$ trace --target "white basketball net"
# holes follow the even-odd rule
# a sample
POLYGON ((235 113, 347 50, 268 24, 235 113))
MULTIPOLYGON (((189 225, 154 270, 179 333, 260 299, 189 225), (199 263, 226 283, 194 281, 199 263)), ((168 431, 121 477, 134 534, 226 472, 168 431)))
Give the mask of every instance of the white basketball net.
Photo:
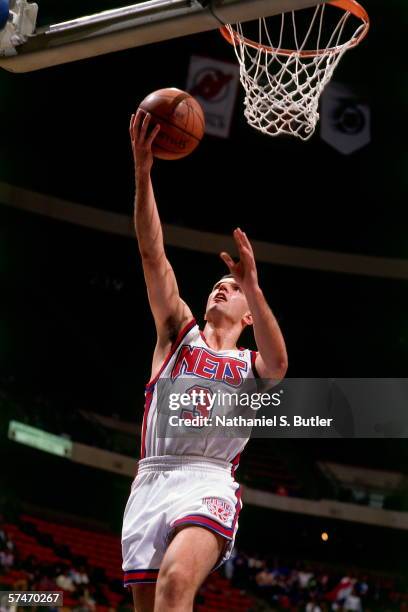
POLYGON ((318 108, 319 98, 344 53, 358 42, 363 28, 368 27, 349 12, 344 12, 334 7, 330 7, 330 11, 335 11, 336 23, 330 29, 331 34, 327 34, 327 24, 325 24, 326 5, 322 4, 312 9, 312 18, 309 26, 305 28, 304 15, 302 20, 303 32, 299 32, 297 25, 299 14, 306 11, 286 13, 274 18, 260 18, 257 28, 259 39, 254 44, 244 32, 243 24, 227 25, 240 66, 240 79, 246 93, 244 114, 249 124, 263 133, 273 136, 284 134, 292 135, 307 141, 313 134, 319 117, 318 108), (282 48, 289 39, 293 42, 294 51, 286 51, 282 48), (272 28, 270 24, 274 19, 276 40, 272 40, 272 28), (353 23, 350 36, 350 20, 357 22, 356 30, 353 23), (309 54, 307 45, 314 45, 314 51, 309 54))

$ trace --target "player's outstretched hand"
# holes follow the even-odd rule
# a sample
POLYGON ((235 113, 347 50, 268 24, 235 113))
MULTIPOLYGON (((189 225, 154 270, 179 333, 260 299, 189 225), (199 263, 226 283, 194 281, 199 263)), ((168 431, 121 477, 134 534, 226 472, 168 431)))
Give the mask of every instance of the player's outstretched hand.
POLYGON ((258 279, 255 258, 251 244, 245 233, 239 228, 234 230, 233 235, 239 254, 239 261, 235 262, 228 253, 222 252, 220 256, 227 266, 230 272, 233 276, 235 280, 241 287, 243 291, 254 289, 258 286, 258 279))
POLYGON ((160 129, 158 124, 150 131, 148 130, 151 117, 150 113, 145 113, 142 109, 138 109, 136 114, 132 114, 130 122, 129 130, 135 166, 136 171, 143 171, 150 172, 153 162, 152 144, 160 129))

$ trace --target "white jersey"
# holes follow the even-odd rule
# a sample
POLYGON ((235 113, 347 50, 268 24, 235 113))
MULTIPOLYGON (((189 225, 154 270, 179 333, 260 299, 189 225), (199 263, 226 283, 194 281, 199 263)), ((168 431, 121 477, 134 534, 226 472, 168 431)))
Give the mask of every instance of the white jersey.
POLYGON ((231 463, 233 474, 239 462, 239 456, 250 437, 207 437, 203 436, 191 437, 166 437, 159 435, 158 412, 162 401, 159 388, 162 383, 172 390, 177 379, 187 379, 190 384, 205 389, 207 384, 220 386, 230 392, 239 393, 245 383, 256 382, 252 379, 257 377, 255 366, 256 351, 245 349, 215 351, 209 347, 194 318, 179 334, 159 372, 147 385, 145 407, 142 429, 141 450, 141 458, 188 455, 218 460, 231 463))

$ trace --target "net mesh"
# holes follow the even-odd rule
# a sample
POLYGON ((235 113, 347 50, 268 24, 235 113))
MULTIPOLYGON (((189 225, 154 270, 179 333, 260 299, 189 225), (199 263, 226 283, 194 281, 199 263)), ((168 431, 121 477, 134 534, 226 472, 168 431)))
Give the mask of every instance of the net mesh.
POLYGON ((287 134, 306 140, 313 135, 319 116, 318 107, 320 94, 331 78, 336 67, 345 52, 357 43, 365 24, 349 12, 323 4, 309 11, 293 11, 270 19, 260 18, 256 25, 256 32, 245 24, 226 25, 240 65, 240 80, 245 90, 244 115, 250 125, 265 134, 273 136, 287 134))

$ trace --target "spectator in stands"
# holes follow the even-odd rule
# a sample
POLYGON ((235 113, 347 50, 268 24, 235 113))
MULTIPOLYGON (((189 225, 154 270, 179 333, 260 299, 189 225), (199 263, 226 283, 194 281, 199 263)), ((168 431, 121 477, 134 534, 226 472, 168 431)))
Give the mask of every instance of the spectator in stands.
POLYGON ((14 563, 14 555, 7 547, 7 543, 4 543, 0 549, 0 567, 3 571, 7 572, 8 571, 13 567, 14 563))
POLYGON ((73 612, 94 612, 95 608, 94 604, 92 605, 87 601, 85 597, 80 597, 78 604, 73 608, 73 612))
POLYGON ((237 556, 237 551, 235 547, 234 547, 229 558, 226 562, 224 566, 224 573, 225 577, 229 580, 232 580, 234 572, 235 564, 235 560, 237 556))
POLYGON ((307 603, 305 610, 305 612, 322 612, 322 609, 318 603, 314 601, 311 601, 307 603))
POLYGON ((297 564, 297 567, 292 567, 290 563, 279 562, 275 557, 261 558, 253 552, 248 555, 238 551, 236 558, 232 583, 236 588, 248 588, 256 591, 274 610, 287 609, 298 612, 302 610, 306 612, 325 612, 329 609, 344 612, 362 612, 363 608, 381 610, 408 612, 402 592, 405 587, 405 581, 397 588, 394 580, 385 579, 374 581, 366 576, 358 578, 351 572, 342 577, 327 570, 324 565, 318 566, 314 565, 313 569, 304 565, 297 564), (365 603, 364 598, 369 592, 370 600, 365 603), (249 580, 250 572, 255 572, 254 578, 249 580), (262 565, 261 570, 257 569, 257 565, 262 565))
POLYGON ((337 607, 332 606, 332 609, 336 610, 343 605, 348 596, 352 593, 354 586, 355 580, 350 576, 344 576, 336 586, 328 593, 327 598, 331 601, 335 603, 337 607))
POLYGON ((7 548, 10 552, 14 552, 15 550, 15 546, 13 541, 9 538, 8 538, 6 542, 6 546, 7 548))
POLYGON ((69 568, 65 567, 62 572, 57 576, 56 581, 57 586, 65 591, 71 592, 75 591, 75 587, 72 578, 71 579, 69 568))
POLYGON ((362 609, 361 600, 357 593, 355 587, 352 592, 347 597, 344 604, 344 611, 347 612, 362 612, 362 609))
POLYGON ((320 603, 317 598, 316 594, 311 594, 306 605, 305 612, 322 612, 322 608, 320 603))
POLYGON ((329 575, 325 572, 320 572, 317 577, 317 588, 319 592, 325 592, 328 590, 329 580, 329 575))
POLYGON ((304 590, 308 589, 309 584, 310 580, 314 577, 313 574, 310 569, 305 566, 302 564, 298 572, 298 582, 300 589, 304 591, 304 590))
POLYGON ((250 575, 255 576, 257 572, 265 566, 265 561, 261 560, 257 554, 252 554, 248 556, 247 561, 247 565, 250 575))
POLYGON ((7 535, 3 527, 4 519, 3 515, 1 513, 0 515, 0 547, 5 544, 6 544, 7 540, 7 535))
POLYGON ((240 588, 245 588, 248 584, 249 580, 248 573, 248 566, 247 557, 242 553, 238 553, 235 559, 234 568, 233 582, 233 586, 237 586, 240 588))
POLYGON ((363 576, 361 580, 358 580, 355 586, 356 593, 360 596, 363 601, 367 596, 369 588, 368 585, 368 580, 367 576, 363 576))
POLYGON ((79 600, 78 605, 73 608, 73 612, 95 612, 95 602, 90 595, 88 589, 84 588, 79 588, 78 590, 79 600))
POLYGON ((76 568, 72 568, 70 572, 70 575, 73 581, 74 585, 88 585, 89 583, 89 579, 88 574, 84 565, 81 565, 78 570, 76 568))
POLYGON ((92 589, 91 594, 97 605, 100 606, 109 607, 108 587, 107 584, 103 583, 102 584, 94 581, 91 578, 91 584, 90 588, 92 589))
POLYGON ((14 552, 15 548, 14 543, 5 530, 2 525, 3 521, 3 517, 0 513, 0 550, 6 549, 10 551, 10 552, 14 552))
POLYGON ((271 571, 270 571, 266 568, 265 568, 256 574, 255 578, 256 584, 260 587, 269 587, 275 585, 276 582, 275 577, 275 572, 271 571))
MULTIPOLYGON (((34 555, 29 555, 26 559, 21 562, 21 569, 25 572, 28 584, 32 584, 36 580, 39 568, 39 562, 38 558, 34 555)), ((26 588, 21 590, 27 590, 26 588)))
POLYGON ((53 574, 53 568, 45 566, 42 570, 38 580, 35 584, 34 590, 43 591, 54 591, 59 590, 53 574))

